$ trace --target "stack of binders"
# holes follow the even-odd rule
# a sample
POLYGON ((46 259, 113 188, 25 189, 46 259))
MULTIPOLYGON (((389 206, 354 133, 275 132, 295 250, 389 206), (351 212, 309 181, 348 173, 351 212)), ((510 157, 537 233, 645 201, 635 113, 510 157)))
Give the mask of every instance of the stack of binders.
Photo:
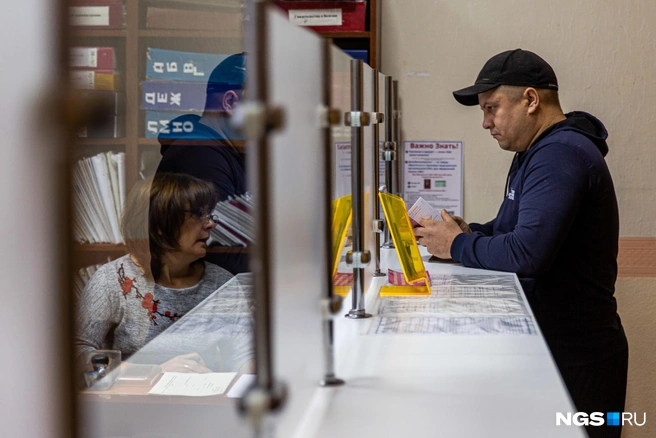
POLYGON ((251 195, 247 193, 246 194, 230 198, 217 204, 214 209, 213 214, 218 216, 217 226, 211 231, 211 240, 223 246, 248 246, 248 243, 253 241, 254 221, 251 212, 253 208, 251 195))
POLYGON ((120 230, 120 224, 125 198, 125 153, 104 152, 94 156, 81 159, 76 164, 73 171, 73 184, 74 188, 73 205, 74 211, 72 228, 74 239, 79 243, 109 243, 118 244, 123 242, 120 230))
POLYGON ((119 92, 120 88, 120 78, 115 69, 115 55, 113 47, 73 47, 70 51, 70 57, 71 77, 74 88, 81 90, 82 98, 102 102, 104 108, 108 109, 110 113, 104 121, 93 126, 87 126, 78 133, 78 137, 93 138, 118 138, 123 136, 123 125, 122 110, 124 106, 123 99, 123 94, 119 92))

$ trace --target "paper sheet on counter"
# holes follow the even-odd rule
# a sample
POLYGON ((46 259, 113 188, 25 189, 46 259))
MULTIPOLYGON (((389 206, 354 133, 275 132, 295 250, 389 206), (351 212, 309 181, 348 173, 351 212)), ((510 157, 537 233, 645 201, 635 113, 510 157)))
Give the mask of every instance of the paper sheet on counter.
POLYGON ((242 398, 246 392, 255 382, 256 378, 255 374, 243 374, 235 383, 228 392, 227 397, 232 398, 242 398))
POLYGON ((152 395, 183 396, 210 396, 223 394, 229 385, 235 377, 237 373, 191 373, 165 372, 155 386, 147 394, 152 395))

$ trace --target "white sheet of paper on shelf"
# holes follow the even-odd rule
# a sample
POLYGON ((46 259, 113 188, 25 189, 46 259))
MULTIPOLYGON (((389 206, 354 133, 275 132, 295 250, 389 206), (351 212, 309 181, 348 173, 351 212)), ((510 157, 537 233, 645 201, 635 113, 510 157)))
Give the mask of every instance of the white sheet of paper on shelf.
POLYGON ((234 378, 237 373, 189 373, 165 372, 155 386, 147 394, 152 395, 183 396, 210 396, 223 394, 234 378))

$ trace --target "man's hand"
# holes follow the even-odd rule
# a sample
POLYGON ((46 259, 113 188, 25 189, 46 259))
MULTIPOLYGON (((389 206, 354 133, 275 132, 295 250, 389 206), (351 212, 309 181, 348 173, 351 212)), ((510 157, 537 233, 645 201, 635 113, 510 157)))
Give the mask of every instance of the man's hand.
MULTIPOLYGON (((418 243, 427 247, 428 252, 440 258, 447 259, 451 259, 450 249, 455 237, 463 232, 461 226, 442 208, 441 215, 443 222, 421 218, 420 223, 421 226, 414 229, 414 234, 418 239, 418 243)), ((468 226, 463 220, 462 222, 464 225, 468 226)))
POLYGON ((473 232, 472 231, 468 224, 460 217, 456 216, 451 216, 452 219, 458 224, 460 228, 464 233, 470 234, 473 232))

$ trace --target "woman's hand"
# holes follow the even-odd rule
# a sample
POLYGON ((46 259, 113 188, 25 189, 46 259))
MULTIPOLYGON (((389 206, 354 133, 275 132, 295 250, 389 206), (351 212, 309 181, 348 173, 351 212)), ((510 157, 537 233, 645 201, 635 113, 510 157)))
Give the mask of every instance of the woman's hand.
POLYGON ((174 357, 160 366, 164 372, 202 373, 212 372, 206 365, 201 356, 198 353, 194 352, 174 357))

